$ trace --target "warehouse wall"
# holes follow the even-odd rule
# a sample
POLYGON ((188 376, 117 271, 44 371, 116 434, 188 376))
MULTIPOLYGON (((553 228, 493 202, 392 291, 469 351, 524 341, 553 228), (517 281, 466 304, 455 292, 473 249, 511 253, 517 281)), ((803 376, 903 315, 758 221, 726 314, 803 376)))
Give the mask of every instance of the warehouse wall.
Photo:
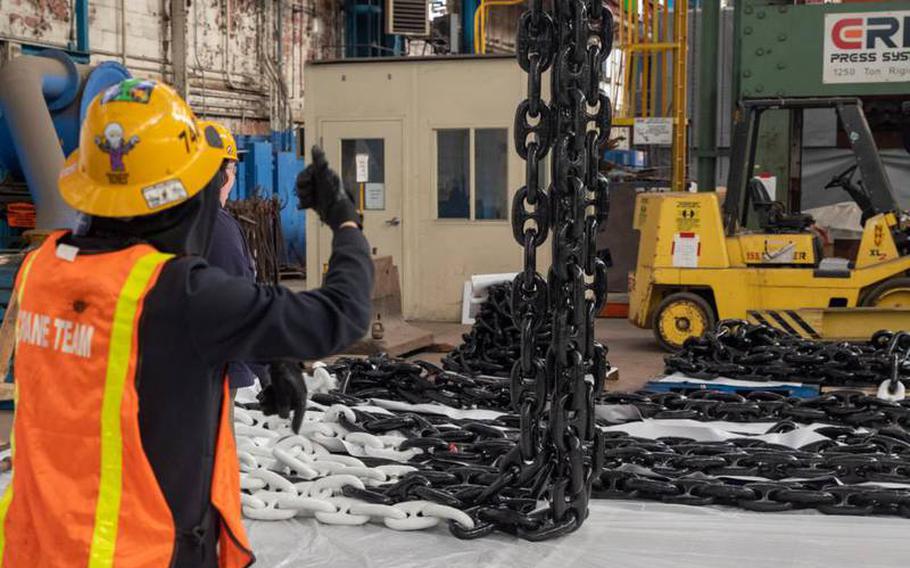
MULTIPOLYGON (((222 119, 238 132, 251 134, 283 129, 276 121, 281 105, 281 93, 286 90, 291 120, 303 121, 304 91, 303 66, 306 61, 336 55, 340 42, 341 17, 335 0, 293 0, 280 3, 283 7, 279 15, 276 2, 260 0, 196 0, 187 3, 187 60, 190 102, 198 114, 222 119), (278 62, 279 46, 282 60, 278 62)), ((135 75, 173 81, 173 54, 170 20, 170 0, 92 0, 89 4, 89 35, 92 61, 117 60, 125 63, 135 75)), ((0 40, 16 46, 22 44, 62 48, 75 47, 75 25, 71 0, 0 0, 0 40)))

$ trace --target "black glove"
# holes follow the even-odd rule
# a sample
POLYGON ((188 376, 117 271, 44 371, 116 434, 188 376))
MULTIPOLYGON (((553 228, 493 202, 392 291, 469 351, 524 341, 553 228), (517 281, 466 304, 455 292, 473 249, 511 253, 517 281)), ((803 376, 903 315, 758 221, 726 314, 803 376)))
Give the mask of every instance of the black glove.
POLYGON ((329 167, 322 149, 317 146, 312 147, 312 162, 306 169, 299 174, 296 183, 296 191, 298 198, 298 209, 313 209, 319 216, 321 220, 330 226, 334 230, 344 223, 351 221, 360 225, 360 218, 356 210, 352 196, 342 189, 340 179, 336 172, 329 167))
POLYGON ((293 412, 291 427, 295 433, 299 433, 306 408, 307 389, 300 366, 296 363, 274 362, 269 364, 269 383, 260 393, 257 397, 260 403, 260 408, 265 415, 270 416, 276 414, 282 418, 289 418, 293 412))

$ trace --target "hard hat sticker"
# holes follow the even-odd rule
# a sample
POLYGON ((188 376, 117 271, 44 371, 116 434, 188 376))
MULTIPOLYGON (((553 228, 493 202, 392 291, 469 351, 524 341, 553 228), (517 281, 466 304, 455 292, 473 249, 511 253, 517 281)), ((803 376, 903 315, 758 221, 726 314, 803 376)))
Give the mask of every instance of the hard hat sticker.
POLYGON ((204 130, 206 141, 208 145, 214 148, 219 148, 219 149, 224 147, 224 143, 221 136, 215 128, 209 124, 204 130))
POLYGON ((129 174, 126 170, 123 157, 130 152, 139 142, 138 136, 133 136, 126 140, 123 127, 119 123, 111 122, 106 125, 103 132, 103 136, 95 136, 95 143, 102 152, 108 154, 110 163, 110 170, 107 174, 110 184, 127 184, 129 180, 129 174))
POLYGON ((180 180, 176 179, 172 179, 164 182, 147 187, 142 190, 143 195, 150 209, 157 209, 174 202, 183 201, 188 197, 188 193, 180 180))
POLYGON ((149 102, 153 90, 156 84, 154 81, 137 79, 134 78, 125 80, 108 88, 102 97, 101 102, 102 105, 112 102, 132 102, 146 104, 149 102))

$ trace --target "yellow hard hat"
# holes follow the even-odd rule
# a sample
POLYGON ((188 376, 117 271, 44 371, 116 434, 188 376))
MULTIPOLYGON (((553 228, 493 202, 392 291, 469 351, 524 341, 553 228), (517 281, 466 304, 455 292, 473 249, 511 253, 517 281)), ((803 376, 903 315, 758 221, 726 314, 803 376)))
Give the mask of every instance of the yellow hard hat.
POLYGON ((199 193, 213 177, 222 163, 224 150, 209 145, 196 117, 185 101, 168 86, 147 80, 127 79, 99 94, 91 103, 81 130, 79 148, 69 156, 60 175, 59 186, 62 197, 74 209, 91 215, 117 218, 149 215, 177 206, 199 193))
POLYGON ((233 161, 238 161, 237 145, 235 139, 230 131, 221 123, 214 121, 201 121, 200 124, 203 129, 207 141, 211 146, 223 149, 223 159, 233 161))

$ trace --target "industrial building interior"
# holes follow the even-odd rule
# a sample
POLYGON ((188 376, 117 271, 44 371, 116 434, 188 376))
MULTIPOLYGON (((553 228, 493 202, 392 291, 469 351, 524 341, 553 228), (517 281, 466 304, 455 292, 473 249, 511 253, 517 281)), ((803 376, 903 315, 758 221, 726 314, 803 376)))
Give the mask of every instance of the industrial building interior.
POLYGON ((907 564, 910 509, 910 82, 910 0, 0 0, 0 377, 0 567, 493 567, 678 566, 897 567, 907 564))

